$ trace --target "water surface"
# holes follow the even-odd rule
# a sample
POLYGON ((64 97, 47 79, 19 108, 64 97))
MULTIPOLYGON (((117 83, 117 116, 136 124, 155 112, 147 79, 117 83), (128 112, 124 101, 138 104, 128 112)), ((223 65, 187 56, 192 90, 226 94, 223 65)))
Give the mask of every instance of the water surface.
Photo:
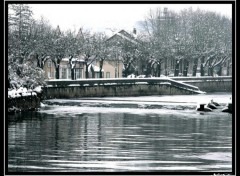
POLYGON ((190 171, 207 172, 232 172, 232 114, 221 112, 221 108, 225 105, 231 95, 230 93, 216 93, 214 94, 174 96, 119 97, 93 98, 69 99, 62 99, 48 100, 44 102, 44 106, 37 112, 31 112, 21 113, 14 116, 9 116, 8 131, 8 171, 13 172, 125 172, 171 172, 175 171, 186 172, 190 171), (197 103, 211 100, 213 99, 221 104, 220 108, 211 112, 206 112, 202 113, 195 111, 197 103))

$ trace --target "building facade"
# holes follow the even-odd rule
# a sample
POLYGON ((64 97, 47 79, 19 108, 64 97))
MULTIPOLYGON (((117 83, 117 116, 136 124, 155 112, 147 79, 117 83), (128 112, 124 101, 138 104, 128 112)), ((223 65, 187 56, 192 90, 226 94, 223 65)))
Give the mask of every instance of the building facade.
MULTIPOLYGON (((102 78, 121 78, 122 76, 123 65, 121 61, 109 60, 105 60, 103 64, 102 73, 102 78)), ((74 80, 83 79, 87 78, 86 77, 86 70, 85 61, 82 59, 77 58, 73 58, 72 60, 72 64, 74 64, 73 73, 74 71, 74 80)), ((70 58, 63 58, 60 63, 59 74, 59 79, 72 79, 71 74, 71 65, 69 59, 70 58)), ((45 63, 43 69, 45 72, 45 77, 50 80, 51 79, 55 79, 56 77, 56 70, 54 65, 50 58, 45 63)), ((88 68, 89 78, 100 78, 100 64, 97 60, 90 64, 88 68)))

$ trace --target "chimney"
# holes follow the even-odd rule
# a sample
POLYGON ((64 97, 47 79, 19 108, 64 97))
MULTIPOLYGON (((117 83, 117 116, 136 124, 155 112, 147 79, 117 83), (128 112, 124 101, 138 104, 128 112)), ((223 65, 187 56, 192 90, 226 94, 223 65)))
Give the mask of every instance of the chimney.
POLYGON ((137 31, 136 32, 136 28, 133 28, 133 34, 136 35, 137 31))

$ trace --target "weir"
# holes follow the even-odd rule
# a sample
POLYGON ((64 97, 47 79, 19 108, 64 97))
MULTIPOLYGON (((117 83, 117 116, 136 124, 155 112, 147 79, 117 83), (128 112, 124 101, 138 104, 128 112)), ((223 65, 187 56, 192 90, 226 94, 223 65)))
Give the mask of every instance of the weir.
POLYGON ((172 77, 173 80, 180 81, 180 82, 189 84, 197 87, 201 90, 207 92, 232 92, 232 76, 221 76, 215 77, 209 76, 206 76, 202 77, 172 77))
POLYGON ((43 94, 45 99, 58 98, 67 98, 90 97, 119 96, 134 96, 157 95, 180 95, 197 94, 207 92, 232 92, 232 76, 223 76, 221 77, 178 77, 148 78, 134 78, 96 79, 69 80, 51 80, 47 81, 47 86, 43 90, 43 94))
POLYGON ((118 78, 116 79, 94 79, 72 80, 51 80, 47 81, 47 85, 44 89, 43 95, 46 99, 57 98, 67 98, 88 97, 116 96, 133 96, 156 95, 183 95, 205 93, 200 91, 198 87, 189 84, 174 80, 170 78, 118 78))
POLYGON ((107 79, 94 79, 72 80, 53 80, 47 81, 47 86, 43 88, 43 92, 37 96, 22 97, 10 98, 8 100, 8 112, 14 112, 19 110, 23 111, 26 110, 35 109, 39 107, 41 99, 64 98, 96 97, 113 96, 134 96, 157 95, 184 95, 204 93, 203 91, 208 92, 232 92, 232 76, 223 76, 221 77, 182 77, 160 78, 129 78, 107 79))

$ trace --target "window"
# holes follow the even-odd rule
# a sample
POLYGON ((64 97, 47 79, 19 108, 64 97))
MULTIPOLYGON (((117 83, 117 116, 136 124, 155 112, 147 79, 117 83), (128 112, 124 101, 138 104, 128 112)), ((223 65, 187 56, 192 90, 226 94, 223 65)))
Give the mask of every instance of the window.
POLYGON ((80 74, 79 78, 83 78, 82 72, 83 74, 83 69, 80 69, 80 74))
POLYGON ((106 78, 110 78, 110 72, 106 72, 106 78))
POLYGON ((68 72, 68 79, 71 79, 71 69, 69 67, 68 72))
POLYGON ((100 73, 99 72, 95 72, 96 77, 95 75, 96 78, 100 78, 100 73))
POLYGON ((47 72, 48 74, 48 78, 54 78, 54 72, 47 72))
POLYGON ((81 70, 77 68, 75 71, 76 71, 76 79, 77 79, 81 78, 80 71, 81 70))
POLYGON ((82 68, 84 67, 84 64, 83 63, 79 63, 79 67, 82 68))
POLYGON ((50 74, 51 78, 54 78, 54 72, 51 72, 50 74))
POLYGON ((52 61, 50 61, 52 60, 48 61, 48 66, 49 68, 52 67, 52 61))
POLYGON ((66 68, 62 68, 62 79, 67 79, 67 69, 66 68))

